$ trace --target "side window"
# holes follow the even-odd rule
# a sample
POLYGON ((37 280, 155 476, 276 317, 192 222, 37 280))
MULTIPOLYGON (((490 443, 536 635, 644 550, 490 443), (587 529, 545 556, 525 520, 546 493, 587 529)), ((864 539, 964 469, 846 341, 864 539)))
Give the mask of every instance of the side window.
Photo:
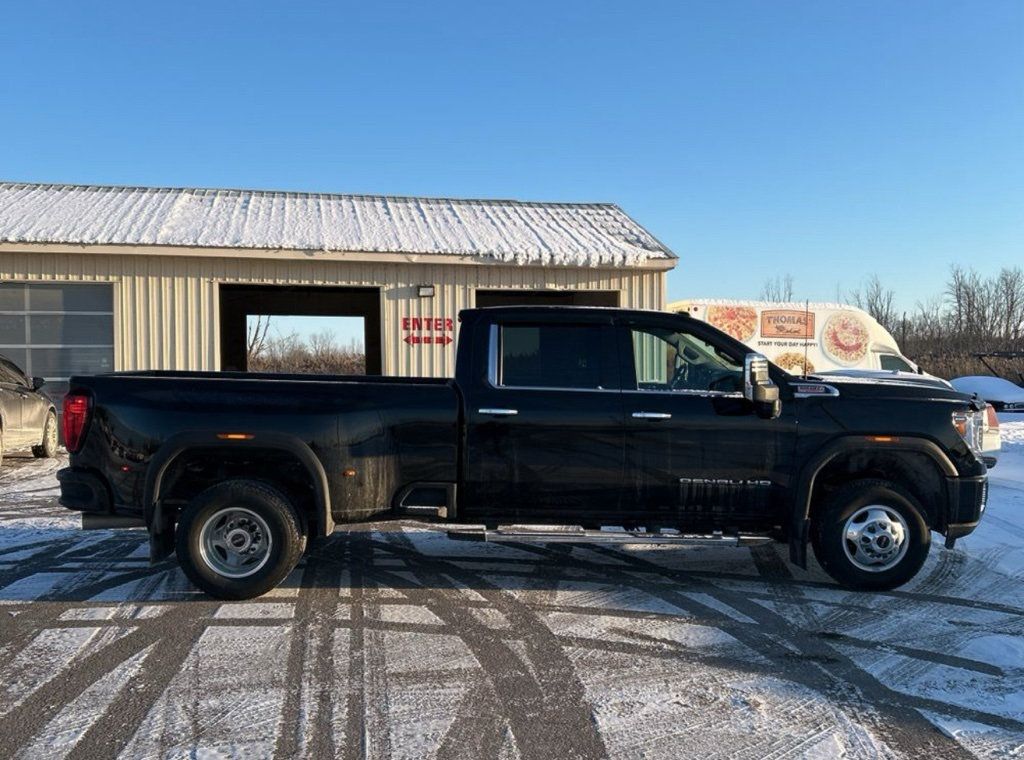
POLYGON ((636 374, 636 388, 640 390, 735 393, 742 391, 742 365, 713 345, 693 335, 664 328, 632 328, 632 341, 636 374))
POLYGON ((902 358, 896 355, 890 354, 880 354, 880 366, 882 370, 891 370, 907 372, 915 372, 912 366, 902 358))
POLYGON ((496 384, 500 386, 551 388, 597 389, 602 387, 602 358, 601 327, 597 325, 507 325, 500 327, 496 384))
POLYGON ((14 365, 8 361, 4 360, 0 360, 0 381, 10 383, 21 386, 28 386, 27 380, 23 373, 14 365))

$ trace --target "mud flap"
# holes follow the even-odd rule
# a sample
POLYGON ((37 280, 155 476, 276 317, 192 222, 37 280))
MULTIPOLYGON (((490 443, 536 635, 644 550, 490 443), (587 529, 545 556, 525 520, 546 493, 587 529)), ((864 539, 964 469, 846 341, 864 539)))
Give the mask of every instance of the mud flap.
POLYGON ((956 537, 946 535, 945 539, 944 548, 948 550, 955 549, 956 537))
POLYGON ((150 552, 149 560, 152 566, 174 553, 174 523, 170 518, 164 516, 161 506, 157 504, 154 509, 151 522, 148 528, 150 552))
POLYGON ((807 545, 809 537, 810 519, 803 519, 795 522, 794 529, 791 533, 789 541, 790 557, 790 562, 805 570, 807 569, 807 545))

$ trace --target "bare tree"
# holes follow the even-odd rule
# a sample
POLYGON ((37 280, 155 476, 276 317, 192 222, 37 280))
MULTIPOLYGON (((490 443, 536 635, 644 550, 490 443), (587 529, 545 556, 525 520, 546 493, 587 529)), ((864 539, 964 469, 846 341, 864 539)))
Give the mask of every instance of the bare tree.
POLYGON ((357 375, 366 373, 365 351, 360 341, 354 340, 347 346, 338 346, 333 332, 326 330, 309 336, 308 340, 303 340, 298 333, 274 336, 267 339, 264 348, 248 366, 251 371, 275 373, 357 375))
POLYGON ((994 299, 998 307, 999 322, 999 331, 1005 340, 1015 344, 1020 342, 1024 336, 1024 271, 1019 267, 1011 269, 1003 268, 996 279, 993 290, 994 299))
POLYGON ((247 366, 252 366, 265 349, 269 330, 271 325, 271 316, 259 315, 255 320, 247 325, 247 366))
MULTIPOLYGON (((901 344, 903 352, 920 363, 925 370, 946 378, 969 374, 988 373, 988 369, 975 358, 974 354, 993 351, 1019 351, 1024 349, 1024 271, 1020 268, 1005 268, 993 277, 985 277, 973 270, 953 266, 943 295, 918 304, 901 344)), ((1016 377, 1021 368, 1020 361, 1007 358, 994 360, 1005 376, 1016 377)))
POLYGON ((794 280, 792 275, 788 273, 787 274, 770 278, 765 281, 762 287, 760 296, 762 301, 789 302, 794 300, 794 280))
POLYGON ((856 306, 865 310, 884 327, 891 332, 896 332, 899 325, 899 315, 895 305, 895 294, 892 289, 884 287, 878 275, 872 275, 864 285, 851 293, 851 298, 856 306))
POLYGON ((1005 326, 1003 315, 1005 304, 1001 302, 1000 283, 998 277, 985 279, 975 270, 954 266, 951 271, 950 281, 947 287, 947 296, 950 298, 955 322, 958 332, 965 337, 973 339, 988 339, 998 335, 1001 322, 1005 326))

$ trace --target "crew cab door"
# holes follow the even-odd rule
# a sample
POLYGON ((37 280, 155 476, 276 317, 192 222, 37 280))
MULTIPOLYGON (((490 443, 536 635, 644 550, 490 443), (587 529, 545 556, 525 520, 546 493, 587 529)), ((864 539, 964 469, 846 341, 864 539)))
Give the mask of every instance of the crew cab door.
POLYGON ((614 329, 609 316, 599 320, 549 323, 509 320, 481 325, 475 348, 481 368, 485 360, 487 368, 465 387, 465 427, 463 519, 493 522, 527 521, 596 524, 618 514, 623 490, 624 463, 622 413, 618 362, 613 341, 614 329))
POLYGON ((745 347, 724 340, 701 322, 666 315, 645 321, 625 320, 619 324, 618 343, 627 371, 623 393, 627 480, 634 488, 629 502, 634 503, 638 518, 656 524, 705 529, 751 526, 769 528, 791 475, 796 432, 793 403, 782 403, 782 415, 775 419, 762 419, 742 394, 745 347))

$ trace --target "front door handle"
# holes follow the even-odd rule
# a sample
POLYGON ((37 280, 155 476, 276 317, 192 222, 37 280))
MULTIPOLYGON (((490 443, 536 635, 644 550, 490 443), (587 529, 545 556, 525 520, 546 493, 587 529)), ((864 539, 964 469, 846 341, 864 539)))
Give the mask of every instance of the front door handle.
POLYGON ((670 413, 637 411, 632 413, 632 418, 643 419, 660 420, 669 419, 673 416, 670 413))
POLYGON ((496 416, 513 416, 518 414, 517 409, 501 408, 481 408, 477 411, 481 414, 496 416))

